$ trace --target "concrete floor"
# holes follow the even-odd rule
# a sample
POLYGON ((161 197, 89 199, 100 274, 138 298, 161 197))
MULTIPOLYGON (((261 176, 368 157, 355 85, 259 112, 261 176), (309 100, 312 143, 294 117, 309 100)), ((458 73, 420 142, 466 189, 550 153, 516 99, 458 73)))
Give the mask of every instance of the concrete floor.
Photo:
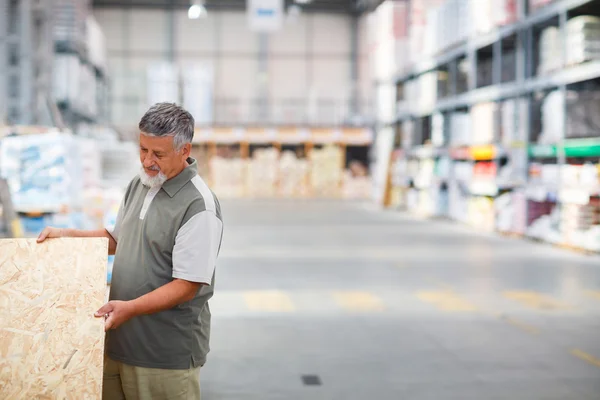
POLYGON ((521 400, 552 399, 600 400, 600 257, 586 256, 523 240, 484 235, 448 222, 420 221, 398 213, 384 212, 359 204, 335 202, 266 201, 222 201, 226 232, 218 265, 215 296, 210 304, 213 314, 211 353, 201 373, 203 400, 334 399, 388 400, 500 399, 521 400))

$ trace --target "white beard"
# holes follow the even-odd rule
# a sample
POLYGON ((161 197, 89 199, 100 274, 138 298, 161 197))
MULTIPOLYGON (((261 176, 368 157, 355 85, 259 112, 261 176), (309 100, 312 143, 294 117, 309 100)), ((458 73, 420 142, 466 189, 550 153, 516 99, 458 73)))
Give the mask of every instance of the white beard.
POLYGON ((162 172, 158 172, 157 176, 151 176, 146 173, 145 169, 141 166, 138 174, 141 180, 142 184, 148 187, 153 188, 160 187, 166 182, 167 178, 162 172))

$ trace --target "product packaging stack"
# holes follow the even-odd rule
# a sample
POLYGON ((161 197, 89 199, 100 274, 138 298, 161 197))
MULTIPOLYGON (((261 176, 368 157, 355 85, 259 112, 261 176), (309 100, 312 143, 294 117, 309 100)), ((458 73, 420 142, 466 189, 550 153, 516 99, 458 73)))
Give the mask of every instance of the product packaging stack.
POLYGON ((251 158, 247 162, 247 168, 245 188, 246 196, 256 198, 271 198, 276 196, 276 184, 278 179, 279 161, 279 151, 274 148, 263 148, 254 151, 251 158))
POLYGON ((344 171, 344 178, 342 198, 349 200, 365 200, 369 198, 371 194, 372 188, 371 180, 369 176, 357 176, 353 174, 350 170, 344 171))
POLYGON ((469 114, 465 112, 456 112, 451 114, 450 115, 450 142, 451 146, 456 147, 461 146, 465 146, 470 144, 472 140, 471 133, 471 118, 469 114))
POLYGON ((495 131, 494 127, 496 107, 496 103, 481 103, 473 106, 471 109, 471 124, 473 135, 472 140, 472 144, 489 144, 494 142, 495 131))
POLYGON ((64 102, 75 103, 80 95, 80 86, 81 81, 80 77, 81 67, 79 57, 74 54, 58 54, 54 56, 54 65, 53 70, 54 74, 53 83, 53 89, 54 97, 57 102, 64 102))
POLYGON ((536 238, 547 241, 551 243, 562 243, 562 236, 559 230, 560 224, 560 211, 555 202, 547 201, 536 201, 528 200, 527 205, 527 214, 528 226, 526 231, 526 235, 536 238))
POLYGON ((530 12, 534 12, 543 7, 557 1, 558 0, 529 0, 529 8, 530 12))
POLYGON ((429 72, 422 75, 417 78, 418 86, 418 112, 428 112, 435 107, 437 99, 437 94, 438 80, 440 72, 434 72, 429 72))
POLYGON ((283 151, 280 157, 279 162, 278 196, 284 198, 303 198, 307 196, 308 192, 308 163, 306 159, 298 158, 294 152, 287 150, 289 151, 283 151))
POLYGON ((211 158, 210 163, 210 181, 212 184, 212 189, 219 198, 239 198, 244 196, 245 192, 245 188, 247 164, 245 160, 238 158, 227 158, 216 156, 211 158))
POLYGON ((495 0, 491 2, 491 10, 493 17, 495 26, 502 26, 516 22, 517 18, 517 4, 518 0, 495 0))
POLYGON ((310 165, 310 180, 312 196, 318 198, 337 198, 341 195, 342 173, 342 151, 339 147, 326 145, 321 149, 314 149, 309 153, 310 165))
POLYGON ((524 99, 510 99, 501 103, 501 142, 504 147, 510 147, 516 144, 523 145, 527 142, 528 128, 528 102, 524 99))
POLYGON ((494 200, 487 197, 471 197, 468 201, 468 223, 472 226, 483 231, 490 232, 495 229, 495 215, 494 200))
MULTIPOLYGON (((475 23, 475 34, 483 34, 491 31, 494 27, 494 16, 492 12, 492 6, 493 0, 471 0, 470 4, 472 9, 472 13, 475 23)), ((496 0, 497 2, 502 0, 496 0)))
MULTIPOLYGON (((586 243, 590 243, 586 238, 586 234, 595 226, 600 226, 600 205, 597 200, 585 205, 569 204, 562 204, 560 211, 560 224, 564 239, 566 243, 575 246, 584 248, 586 243)), ((595 245, 600 245, 600 242, 595 245)))
POLYGON ((106 71, 107 65, 107 60, 106 39, 102 29, 91 12, 86 19, 86 40, 88 52, 88 55, 90 62, 102 71, 106 71))
MULTIPOLYGON (((597 112, 600 110, 600 91, 594 90, 588 90, 584 91, 569 91, 567 94, 567 122, 565 135, 567 139, 593 137, 598 137, 600 130, 600 113, 597 112)), ((565 115, 561 108, 559 116, 565 115)))
POLYGON ((544 75, 562 69, 562 38, 559 29, 555 25, 544 29, 540 35, 539 44, 539 61, 537 71, 538 75, 544 75))
POLYGON ((74 138, 70 134, 54 132, 49 132, 44 134, 17 136, 4 138, 0 144, 0 174, 7 179, 16 211, 57 212, 66 208, 77 208, 81 206, 82 182, 82 168, 76 155, 78 151, 74 138))
POLYGON ((524 192, 520 190, 516 190, 502 194, 495 199, 494 203, 496 215, 496 229, 501 232, 521 234, 525 234, 526 222, 526 209, 527 205, 524 192))
POLYGON ((436 26, 428 21, 429 11, 442 4, 445 0, 412 0, 410 6, 410 28, 409 32, 410 40, 410 61, 412 65, 422 61, 431 55, 424 52, 423 49, 425 48, 426 38, 428 34, 431 36, 431 31, 436 29, 436 26))
POLYGON ((542 130, 537 141, 538 144, 556 144, 562 139, 564 127, 564 105, 565 99, 559 90, 548 93, 543 102, 541 111, 542 125, 542 130))
POLYGON ((459 222, 466 223, 468 220, 468 202, 470 195, 465 189, 464 185, 457 181, 450 181, 448 188, 448 195, 449 211, 448 213, 451 218, 459 222))
POLYGON ((567 47, 567 65, 575 65, 586 61, 600 58, 600 18, 593 16, 579 16, 570 19, 567 23, 567 47))

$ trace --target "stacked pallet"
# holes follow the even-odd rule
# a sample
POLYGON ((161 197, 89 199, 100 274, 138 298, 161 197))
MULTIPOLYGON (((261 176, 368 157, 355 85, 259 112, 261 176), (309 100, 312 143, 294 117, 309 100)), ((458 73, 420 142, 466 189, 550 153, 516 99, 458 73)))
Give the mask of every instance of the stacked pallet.
POLYGON ((247 172, 245 181, 246 195, 250 197, 274 197, 276 192, 276 182, 278 177, 279 151, 273 148, 255 150, 252 158, 248 160, 247 172))
POLYGON ((321 149, 314 149, 309 156, 311 164, 310 176, 312 187, 313 197, 321 197, 332 198, 339 197, 341 193, 342 173, 342 161, 343 159, 342 150, 336 146, 325 146, 321 149))
POLYGON ((278 196, 284 198, 302 198, 308 196, 308 172, 309 168, 307 160, 299 158, 291 151, 284 151, 281 155, 279 162, 279 176, 277 192, 278 196))

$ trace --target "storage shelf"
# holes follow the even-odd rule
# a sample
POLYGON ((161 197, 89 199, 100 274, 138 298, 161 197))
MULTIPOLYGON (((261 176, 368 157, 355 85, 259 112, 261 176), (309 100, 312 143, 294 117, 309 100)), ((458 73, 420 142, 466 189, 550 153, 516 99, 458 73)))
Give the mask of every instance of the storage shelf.
POLYGON ((561 0, 543 7, 521 20, 511 24, 497 28, 487 33, 473 37, 444 51, 428 60, 419 63, 406 69, 397 75, 395 79, 397 83, 403 82, 411 78, 436 69, 461 56, 466 55, 469 49, 478 50, 494 43, 527 28, 537 25, 555 17, 559 16, 562 12, 572 10, 595 0, 561 0))

